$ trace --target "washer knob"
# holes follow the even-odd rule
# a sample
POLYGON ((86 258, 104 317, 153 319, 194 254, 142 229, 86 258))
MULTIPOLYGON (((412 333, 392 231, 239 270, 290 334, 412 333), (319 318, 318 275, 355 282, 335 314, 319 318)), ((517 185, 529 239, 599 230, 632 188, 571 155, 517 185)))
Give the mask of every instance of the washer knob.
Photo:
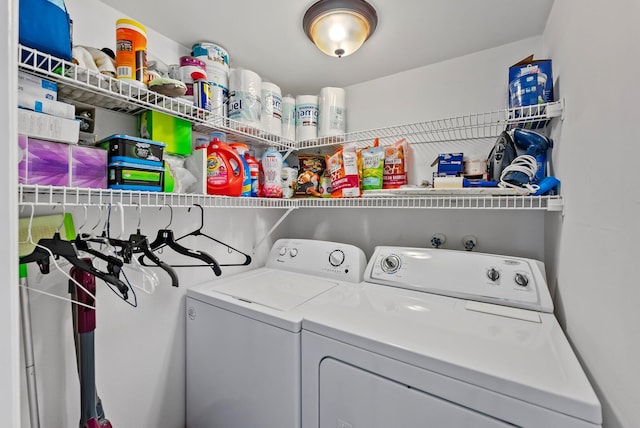
POLYGON ((490 268, 487 272, 487 276, 490 280, 494 282, 498 280, 500 277, 500 272, 494 268, 490 268))
POLYGON ((394 273, 399 270, 401 266, 401 262, 400 258, 396 255, 390 255, 381 260, 381 267, 384 272, 390 273, 394 273))
POLYGON ((298 249, 296 248, 292 248, 289 253, 292 258, 297 256, 298 254, 298 249))
POLYGON ((287 249, 286 247, 282 247, 279 251, 279 255, 282 256, 283 256, 287 253, 287 249))
POLYGON ((329 261, 332 266, 337 267, 343 264, 345 260, 345 255, 343 251, 341 250, 335 250, 330 253, 329 257, 329 261))
POLYGON ((520 273, 516 273, 514 279, 517 285, 518 285, 522 287, 526 287, 527 286, 529 281, 528 277, 524 274, 520 273))

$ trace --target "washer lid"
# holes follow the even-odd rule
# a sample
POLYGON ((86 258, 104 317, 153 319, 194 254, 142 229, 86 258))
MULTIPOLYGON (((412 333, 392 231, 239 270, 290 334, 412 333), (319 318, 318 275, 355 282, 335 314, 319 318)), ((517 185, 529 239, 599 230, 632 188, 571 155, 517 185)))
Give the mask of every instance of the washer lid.
POLYGON ((337 282, 306 275, 264 268, 256 270, 253 274, 244 275, 240 277, 232 277, 221 283, 215 283, 200 292, 206 294, 210 292, 224 294, 244 302, 257 304, 280 311, 289 311, 306 302, 316 296, 336 286, 337 282))

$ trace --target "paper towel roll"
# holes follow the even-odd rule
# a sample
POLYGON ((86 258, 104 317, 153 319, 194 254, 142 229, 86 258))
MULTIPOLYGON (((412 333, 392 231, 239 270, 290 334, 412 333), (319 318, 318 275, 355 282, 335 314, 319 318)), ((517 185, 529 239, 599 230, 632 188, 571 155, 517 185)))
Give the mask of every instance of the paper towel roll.
POLYGON ((261 98, 262 102, 261 121, 261 126, 264 131, 281 137, 282 129, 282 99, 280 87, 270 82, 262 82, 261 98))
POLYGON ((296 139, 300 141, 318 138, 317 137, 318 107, 318 96, 312 95, 300 95, 296 97, 296 139))
POLYGON ((346 133, 345 89, 340 88, 330 87, 326 87, 321 89, 319 97, 318 137, 319 138, 330 137, 346 133))
POLYGON ((205 63, 206 69, 207 79, 210 83, 219 85, 225 88, 229 88, 229 72, 228 68, 224 68, 219 65, 219 63, 213 61, 205 58, 198 58, 205 63))
POLYGON ((296 139, 296 100, 292 96, 288 95, 282 98, 282 137, 290 140, 295 141, 296 139))
POLYGON ((227 71, 228 75, 230 62, 229 55, 225 48, 215 43, 209 42, 196 42, 192 47, 192 55, 197 58, 210 60, 218 64, 227 71))
POLYGON ((224 86, 209 82, 211 91, 211 112, 219 116, 224 117, 228 117, 228 104, 227 106, 228 89, 224 86))
MULTIPOLYGON (((229 91, 230 95, 229 99, 228 114, 229 119, 243 123, 254 128, 259 129, 261 124, 261 102, 260 98, 261 94, 262 81, 260 77, 257 73, 245 69, 235 68, 231 70, 229 78, 229 91)), ((231 127, 237 125, 231 123, 231 127)))

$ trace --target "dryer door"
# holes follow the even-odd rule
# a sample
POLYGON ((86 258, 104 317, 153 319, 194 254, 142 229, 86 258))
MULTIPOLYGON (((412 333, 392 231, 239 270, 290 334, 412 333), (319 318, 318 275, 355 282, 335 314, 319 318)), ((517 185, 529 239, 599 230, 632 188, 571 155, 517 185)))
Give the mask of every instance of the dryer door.
POLYGON ((320 428, 354 428, 358 427, 377 428, 399 427, 408 428, 469 428, 504 428, 513 426, 488 416, 457 405, 421 391, 331 358, 325 358, 320 365, 320 428))

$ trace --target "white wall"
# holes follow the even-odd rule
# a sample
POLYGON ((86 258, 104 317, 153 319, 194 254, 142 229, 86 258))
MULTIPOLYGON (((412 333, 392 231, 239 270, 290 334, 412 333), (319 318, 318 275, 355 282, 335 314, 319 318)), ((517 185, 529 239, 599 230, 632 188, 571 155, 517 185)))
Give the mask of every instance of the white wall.
POLYGON ((607 2, 584 2, 575 0, 555 2, 544 35, 544 48, 552 59, 558 94, 566 99, 566 117, 562 126, 554 131, 557 143, 554 149, 556 172, 561 179, 565 201, 565 212, 554 251, 558 260, 558 290, 556 306, 569 337, 590 376, 603 404, 605 428, 640 427, 640 408, 637 403, 640 396, 640 344, 637 331, 640 321, 638 306, 640 299, 636 269, 640 231, 640 194, 635 185, 637 178, 635 163, 640 156, 637 132, 638 101, 640 94, 637 72, 640 62, 637 54, 640 37, 640 3, 634 0, 618 0, 607 2), (614 160, 623 158, 625 167, 617 168, 614 160))
POLYGON ((486 50, 432 65, 418 68, 378 79, 346 87, 347 125, 349 131, 364 130, 486 112, 503 109, 506 103, 508 67, 531 54, 539 54, 542 41, 540 37, 534 37, 496 48, 486 50))

